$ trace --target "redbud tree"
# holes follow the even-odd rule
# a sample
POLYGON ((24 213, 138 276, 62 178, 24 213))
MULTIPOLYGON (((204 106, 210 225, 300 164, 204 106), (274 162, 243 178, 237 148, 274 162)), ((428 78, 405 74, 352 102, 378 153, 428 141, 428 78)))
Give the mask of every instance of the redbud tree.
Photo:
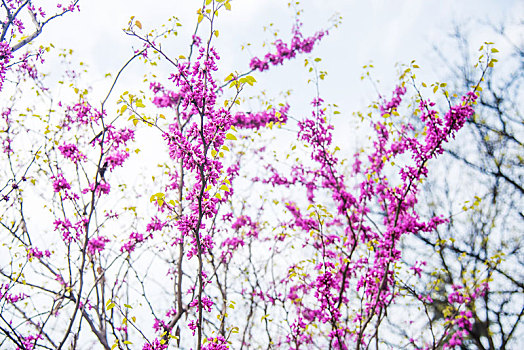
MULTIPOLYGON (((167 25, 152 31, 132 16, 125 31, 136 49, 113 76, 101 100, 91 97, 91 88, 84 83, 82 67, 52 72, 62 77, 54 86, 40 68, 58 50, 52 46, 34 47, 30 45, 48 22, 81 9, 75 1, 42 8, 29 1, 2 1, 3 20, 0 41, 0 72, 2 161, 1 174, 0 347, 22 349, 259 349, 354 349, 391 347, 435 349, 459 347, 472 329, 472 316, 467 307, 488 290, 488 279, 452 287, 446 295, 452 307, 442 320, 431 318, 432 294, 420 293, 425 260, 409 266, 402 261, 408 253, 400 243, 412 234, 430 234, 450 219, 437 213, 429 218, 419 214, 420 189, 433 162, 438 162, 447 142, 460 136, 460 130, 474 114, 482 77, 461 97, 445 90, 442 83, 431 88, 443 90, 444 112, 439 112, 424 83, 417 82, 415 61, 403 67, 393 92, 372 102, 368 113, 360 113, 362 123, 369 128, 369 142, 354 153, 345 145, 335 143, 337 108, 320 93, 325 73, 310 55, 338 24, 338 20, 311 34, 304 31, 298 10, 289 35, 278 35, 263 55, 254 56, 234 72, 222 74, 216 22, 225 20, 233 4, 228 0, 205 0, 200 6, 187 52, 173 54, 164 48, 183 24, 175 17, 167 25), (305 114, 298 114, 283 96, 280 101, 261 96, 257 109, 244 103, 259 75, 302 56, 317 88, 305 114), (136 61, 144 62, 148 90, 120 89, 118 83, 136 61), (137 171, 141 142, 154 142, 157 165, 137 171), (168 65, 170 74, 159 78, 154 73, 158 64, 168 65), (390 326, 396 322, 406 329, 401 337, 390 326), (60 96, 58 85, 69 91, 60 96), (139 139, 145 132, 150 140, 139 139)), ((489 44, 477 67, 482 76, 495 61, 489 44)), ((58 54, 64 68, 74 64, 66 49, 58 54)))

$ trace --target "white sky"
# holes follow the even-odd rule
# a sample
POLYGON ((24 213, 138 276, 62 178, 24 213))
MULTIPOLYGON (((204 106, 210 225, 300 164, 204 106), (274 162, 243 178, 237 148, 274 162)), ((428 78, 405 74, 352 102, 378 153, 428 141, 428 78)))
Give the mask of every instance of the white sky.
MULTIPOLYGON (((301 2, 300 6, 304 9, 305 34, 311 33, 328 25, 328 19, 337 11, 343 16, 342 26, 332 31, 313 54, 321 56, 330 75, 326 84, 330 95, 335 100, 345 100, 363 88, 359 81, 363 65, 373 60, 377 69, 377 77, 387 81, 395 77, 394 63, 399 62, 408 62, 414 59, 424 64, 433 43, 438 44, 452 28, 452 24, 467 21, 489 20, 497 22, 505 18, 513 18, 524 13, 523 2, 515 0, 378 0, 355 1, 349 0, 315 0, 301 2)), ((80 59, 89 64, 93 80, 100 79, 105 73, 117 70, 130 55, 130 46, 137 43, 121 32, 133 15, 143 23, 145 30, 165 23, 170 16, 178 16, 184 25, 181 31, 192 32, 196 19, 196 10, 203 2, 194 0, 110 0, 91 0, 81 2, 81 12, 69 15, 52 23, 40 38, 40 42, 53 42, 57 47, 74 49, 80 59)), ((218 27, 221 33, 217 44, 225 65, 238 70, 246 69, 251 55, 245 51, 240 53, 240 46, 247 42, 258 44, 271 37, 261 29, 265 25, 273 21, 284 38, 288 37, 293 18, 285 0, 233 0, 232 11, 219 18, 218 27)), ((176 45, 180 43, 182 50, 187 51, 188 36, 182 32, 176 45)), ((490 38, 482 38, 479 32, 478 45, 490 38)), ((253 50, 253 54, 263 54, 265 50, 253 50)), ((302 66, 302 59, 298 59, 298 66, 302 66)), ((281 74, 287 69, 280 69, 277 73, 281 74)), ((172 51, 177 55, 186 52, 172 51)))
MULTIPOLYGON (((475 23, 479 21, 492 21, 496 23, 524 14, 524 2, 515 0, 341 0, 311 0, 301 2, 300 7, 304 9, 304 31, 306 35, 328 26, 328 20, 336 11, 343 16, 342 26, 332 31, 311 55, 323 57, 321 68, 327 70, 329 74, 327 81, 322 87, 322 92, 331 102, 344 106, 348 114, 364 105, 374 96, 369 84, 361 83, 362 66, 373 61, 377 78, 385 82, 385 90, 390 89, 396 76, 395 63, 417 60, 427 74, 438 71, 438 67, 432 67, 432 45, 442 43, 445 35, 451 31, 454 23, 475 23)), ((177 40, 171 42, 170 52, 175 55, 186 54, 190 35, 196 21, 196 11, 203 1, 191 0, 90 0, 81 2, 81 12, 68 15, 50 24, 39 39, 39 43, 51 42, 57 47, 74 49, 79 59, 89 64, 92 82, 101 81, 105 73, 114 72, 130 57, 132 45, 138 46, 137 42, 122 32, 130 17, 134 16, 141 21, 145 29, 151 29, 167 22, 168 17, 177 16, 184 25, 177 40)), ((249 59, 255 54, 264 54, 268 48, 261 49, 260 42, 273 39, 261 29, 273 21, 284 39, 289 37, 293 16, 285 0, 232 0, 232 11, 220 16, 217 27, 221 34, 216 44, 223 59, 224 72, 247 70, 249 59), (251 51, 240 51, 240 46, 248 42, 255 44, 251 51)), ((298 58, 295 63, 265 74, 258 74, 259 86, 272 87, 271 83, 281 78, 288 85, 277 84, 275 88, 281 90, 302 88, 307 79, 304 75, 303 58, 298 58)), ((479 31, 473 44, 477 46, 490 39, 479 31)))

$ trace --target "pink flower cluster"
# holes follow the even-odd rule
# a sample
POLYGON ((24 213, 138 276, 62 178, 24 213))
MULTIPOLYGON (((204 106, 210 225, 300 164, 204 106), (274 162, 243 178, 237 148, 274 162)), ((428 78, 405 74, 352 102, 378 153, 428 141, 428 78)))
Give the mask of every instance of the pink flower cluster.
POLYGON ((452 285, 452 291, 448 296, 448 301, 450 305, 452 305, 455 312, 452 316, 446 317, 446 321, 450 322, 454 327, 446 331, 446 335, 452 335, 443 345, 443 349, 454 349, 462 345, 464 339, 472 329, 473 325, 473 314, 470 310, 474 305, 475 300, 483 297, 489 288, 488 283, 484 283, 468 292, 463 286, 457 285, 452 285), (458 310, 462 307, 466 307, 466 310, 458 310))
POLYGON ((124 146, 130 141, 134 140, 134 131, 128 128, 118 129, 120 130, 115 130, 115 127, 112 125, 107 125, 106 128, 106 132, 107 142, 113 144, 110 146, 117 148, 120 146, 124 146))
POLYGON ((97 237, 91 238, 88 242, 87 249, 88 253, 93 257, 97 254, 95 253, 101 253, 105 248, 106 243, 110 242, 111 241, 107 238, 103 236, 99 236, 97 237))
POLYGON ((232 124, 236 127, 242 129, 253 129, 257 130, 271 123, 275 123, 284 124, 287 122, 288 118, 289 105, 285 104, 287 105, 282 106, 278 111, 273 108, 271 110, 254 113, 247 113, 239 112, 234 115, 232 124))
POLYGON ((85 155, 80 152, 75 144, 65 144, 63 145, 58 147, 63 156, 71 161, 76 164, 80 161, 84 161, 87 159, 85 155))
POLYGON ((303 38, 303 37, 300 31, 300 25, 297 25, 293 30, 293 37, 289 45, 279 39, 274 43, 277 53, 267 53, 262 60, 257 57, 252 58, 250 65, 250 69, 255 70, 264 71, 269 69, 269 65, 281 65, 286 60, 294 58, 297 53, 311 53, 315 43, 323 38, 323 36, 327 34, 327 31, 317 32, 313 37, 303 38))
MULTIPOLYGON (((185 169, 192 174, 195 184, 187 194, 186 199, 188 200, 191 213, 183 215, 176 223, 183 236, 191 236, 195 245, 192 249, 188 249, 188 256, 196 253, 196 240, 194 233, 202 229, 197 224, 203 225, 201 220, 215 216, 220 199, 211 196, 209 191, 204 191, 202 201, 199 200, 203 184, 217 185, 221 173, 222 165, 220 160, 211 156, 210 149, 219 150, 226 140, 225 136, 231 125, 231 115, 225 108, 215 108, 217 86, 211 74, 217 69, 216 61, 220 58, 213 48, 209 48, 209 56, 202 47, 197 61, 192 64, 186 62, 179 64, 177 73, 171 76, 171 80, 179 89, 178 95, 181 96, 178 104, 181 118, 186 124, 184 128, 177 123, 170 124, 168 132, 164 136, 168 144, 170 157, 175 160, 183 162, 185 169)), ((200 237, 202 247, 205 251, 213 242, 207 237, 200 237)), ((178 183, 173 183, 171 188, 178 188, 178 183)), ((223 195, 228 196, 228 191, 223 195)))
POLYGON ((319 228, 318 221, 308 216, 303 216, 300 210, 295 203, 290 202, 285 204, 286 209, 292 214, 293 218, 290 224, 290 227, 296 227, 300 228, 306 232, 308 232, 311 230, 316 230, 319 228))
POLYGON ((11 48, 8 43, 4 41, 0 41, 0 92, 2 89, 6 73, 7 71, 9 62, 13 57, 11 50, 11 48))
POLYGON ((166 223, 161 221, 158 217, 154 216, 151 220, 147 225, 146 227, 146 231, 149 233, 151 233, 155 231, 161 231, 164 227, 166 224, 166 223))
POLYGON ((129 237, 129 239, 120 249, 121 252, 125 252, 129 253, 133 252, 138 244, 143 242, 147 239, 153 238, 153 232, 157 231, 161 231, 166 225, 166 223, 161 221, 158 217, 154 216, 151 220, 146 226, 146 230, 149 234, 146 237, 142 234, 136 232, 132 232, 129 237))
POLYGON ((119 150, 117 149, 107 156, 105 159, 104 167, 108 167, 109 171, 113 171, 116 167, 122 166, 125 161, 129 156, 129 152, 124 150, 119 150))
POLYGON ((137 244, 142 242, 145 240, 143 234, 141 234, 136 232, 132 232, 129 237, 129 240, 121 247, 120 251, 122 252, 126 251, 127 253, 131 253, 135 248, 137 244))
POLYGON ((250 216, 246 215, 240 215, 236 220, 231 226, 234 230, 238 230, 243 227, 247 227, 248 229, 247 233, 245 234, 249 237, 258 237, 259 232, 258 229, 258 224, 256 221, 252 220, 250 216))
POLYGON ((101 171, 102 175, 106 170, 113 171, 117 167, 121 167, 129 157, 129 152, 126 146, 128 142, 134 140, 134 131, 127 128, 116 130, 113 125, 107 125, 104 131, 105 133, 104 144, 108 149, 108 154, 104 160, 101 171))
POLYGON ((176 107, 181 99, 181 94, 165 89, 160 83, 154 82, 150 84, 150 89, 156 94, 161 93, 161 96, 154 96, 152 103, 159 108, 176 108, 176 107))
POLYGON ((34 5, 29 5, 28 8, 31 11, 36 15, 34 16, 38 16, 43 19, 46 15, 45 11, 40 7, 36 8, 36 6, 34 5))
POLYGON ((43 339, 43 335, 41 334, 36 334, 35 336, 31 335, 23 337, 22 342, 22 343, 24 347, 22 349, 18 347, 17 346, 17 350, 31 350, 35 349, 35 345, 38 340, 43 339))
POLYGON ((27 296, 27 295, 23 293, 15 294, 9 293, 7 292, 11 289, 10 288, 9 284, 2 284, 4 285, 0 285, 0 301, 4 300, 8 302, 9 303, 15 303, 19 301, 24 300, 27 296))
MULTIPOLYGON (((338 217, 330 216, 320 221, 317 216, 305 215, 292 203, 286 203, 286 207, 291 214, 292 220, 282 225, 307 232, 313 241, 308 238, 306 242, 322 253, 322 262, 315 266, 316 273, 289 284, 296 294, 300 290, 305 294, 314 295, 316 302, 312 304, 297 303, 297 316, 291 330, 293 336, 288 339, 290 345, 311 342, 310 338, 301 324, 318 322, 333 325, 329 335, 331 344, 336 344, 342 350, 351 338, 361 344, 365 342, 368 320, 383 311, 395 298, 393 287, 395 283, 394 264, 402 257, 398 245, 401 235, 419 232, 430 232, 445 221, 442 217, 433 217, 426 221, 421 220, 415 210, 420 179, 427 175, 427 162, 441 153, 441 145, 456 133, 473 114, 472 104, 476 98, 475 93, 468 93, 459 103, 451 107, 441 122, 429 102, 421 101, 421 119, 424 123, 426 132, 421 139, 414 136, 414 127, 408 124, 392 131, 385 122, 379 121, 372 124, 376 137, 366 168, 357 155, 352 171, 357 175, 364 174, 364 179, 356 188, 359 193, 352 195, 346 185, 345 177, 339 171, 340 162, 332 148, 332 126, 326 117, 322 99, 318 98, 313 101, 312 116, 299 122, 298 138, 309 147, 311 158, 317 166, 309 168, 302 164, 294 166, 289 176, 284 176, 275 169, 270 169, 273 174, 268 182, 274 185, 291 186, 304 186, 307 190, 309 201, 314 204, 314 189, 319 188, 329 191, 338 217), (354 331, 343 324, 340 307, 349 301, 345 293, 352 278, 362 299, 362 311, 354 316, 355 325, 362 325, 354 331), (400 167, 400 184, 394 185, 389 182, 385 168, 392 160, 404 153, 411 154, 411 161, 400 167), (381 228, 368 221, 368 216, 375 201, 384 214, 381 228), (373 245, 368 256, 352 259, 353 252, 361 245, 373 245), (339 227, 343 234, 329 234, 321 225, 339 227)), ((407 89, 399 85, 395 90, 391 100, 383 102, 379 110, 383 116, 395 114, 407 89)), ((414 268, 415 275, 420 275, 422 263, 414 268)))
POLYGON ((63 126, 70 130, 72 124, 86 125, 90 125, 92 123, 96 124, 101 117, 102 117, 102 113, 92 107, 89 103, 85 101, 81 101, 72 106, 67 106, 66 114, 63 126))
POLYGON ((83 217, 78 220, 74 225, 67 218, 63 219, 58 219, 54 221, 55 230, 61 233, 64 242, 69 243, 72 241, 79 239, 81 235, 85 233, 85 229, 87 221, 87 218, 83 217))
POLYGON ((142 350, 163 350, 167 349, 169 344, 164 341, 162 341, 157 338, 155 338, 152 343, 148 342, 143 346, 142 350))
POLYGON ((230 260, 233 254, 233 252, 237 250, 240 246, 244 246, 245 242, 243 241, 245 240, 240 237, 228 237, 222 242, 221 247, 226 249, 221 253, 220 260, 225 263, 230 260))
POLYGON ((80 11, 80 6, 78 5, 77 4, 76 7, 74 3, 66 4, 68 5, 59 3, 57 4, 57 8, 62 9, 64 13, 65 11, 69 12, 80 11))
POLYGON ((213 337, 206 339, 209 341, 201 348, 204 350, 228 350, 229 348, 228 344, 226 340, 226 339, 221 336, 218 336, 213 338, 213 337))
POLYGON ((64 177, 62 173, 60 173, 55 176, 52 176, 51 179, 55 181, 53 181, 53 186, 54 192, 58 193, 59 192, 63 190, 67 190, 72 189, 70 185, 64 177))
MULTIPOLYGON (((211 310, 211 308, 214 304, 214 302, 207 296, 203 296, 201 300, 202 308, 208 312, 212 311, 211 310)), ((198 311, 198 300, 196 297, 189 305, 191 307, 195 307, 198 311)))
POLYGON ((40 259, 44 257, 44 254, 46 257, 50 257, 51 256, 51 252, 48 250, 44 250, 46 251, 42 252, 36 247, 34 248, 30 248, 27 253, 28 259, 35 258, 40 259))
POLYGON ((103 180, 99 183, 98 184, 95 188, 95 183, 91 183, 88 188, 84 188, 82 191, 82 194, 86 194, 86 193, 95 191, 97 195, 104 194, 110 194, 111 185, 103 180))

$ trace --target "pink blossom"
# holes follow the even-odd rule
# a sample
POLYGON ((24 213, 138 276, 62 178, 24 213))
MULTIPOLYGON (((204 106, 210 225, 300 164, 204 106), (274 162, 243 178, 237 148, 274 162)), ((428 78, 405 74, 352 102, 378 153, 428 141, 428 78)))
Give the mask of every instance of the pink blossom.
POLYGON ((81 153, 78 149, 76 145, 72 144, 65 144, 63 145, 58 147, 63 156, 71 161, 76 164, 80 161, 84 161, 87 159, 86 156, 81 153))
POLYGON ((218 336, 214 338, 213 337, 206 339, 209 341, 201 348, 204 350, 227 350, 230 348, 228 347, 226 339, 221 336, 218 336))
POLYGON ((99 237, 91 238, 88 243, 87 248, 87 249, 90 255, 93 256, 97 253, 98 253, 102 252, 105 248, 106 243, 110 242, 111 241, 107 238, 102 236, 97 236, 99 237))
POLYGON ((54 180, 53 183, 54 192, 58 193, 59 192, 63 190, 67 190, 72 188, 71 187, 70 185, 64 177, 62 173, 60 173, 55 176, 52 176, 51 179, 54 180))

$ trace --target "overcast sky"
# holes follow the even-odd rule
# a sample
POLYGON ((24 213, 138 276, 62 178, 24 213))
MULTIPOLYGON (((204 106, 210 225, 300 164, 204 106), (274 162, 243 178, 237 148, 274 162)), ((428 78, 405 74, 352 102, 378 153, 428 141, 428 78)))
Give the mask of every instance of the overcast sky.
MULTIPOLYGON (((497 23, 503 20, 515 20, 524 13, 524 2, 515 0, 361 0, 316 0, 301 2, 300 7, 304 9, 303 21, 305 35, 329 26, 329 17, 338 12, 343 18, 342 25, 330 33, 312 55, 323 57, 322 69, 326 69, 329 74, 324 90, 334 102, 359 101, 359 92, 363 87, 359 80, 363 65, 373 61, 376 67, 376 77, 387 82, 393 82, 395 77, 394 63, 417 59, 426 72, 435 71, 431 59, 432 45, 440 46, 455 24, 469 23, 470 27, 479 21, 489 21, 497 23)), ((54 22, 42 36, 39 42, 53 42, 57 47, 74 49, 80 59, 89 64, 93 80, 101 79, 105 73, 116 71, 130 55, 132 45, 138 46, 136 42, 122 33, 122 28, 126 26, 130 16, 140 19, 146 30, 159 26, 172 16, 178 16, 183 24, 179 38, 172 42, 171 52, 177 55, 187 53, 188 33, 192 32, 196 21, 196 11, 203 1, 189 0, 110 0, 81 1, 81 11, 54 22)), ((221 35, 216 44, 223 58, 224 71, 245 70, 252 55, 263 54, 266 50, 259 45, 272 37, 261 28, 270 23, 274 23, 284 39, 288 38, 294 15, 284 0, 233 0, 231 12, 220 16, 217 27, 221 35), (249 42, 255 46, 249 51, 240 51, 241 45, 249 42)), ((273 72, 279 76, 289 71, 291 78, 304 73, 302 66, 304 60, 300 59, 295 64, 273 72)), ((484 32, 477 32, 474 37, 479 45, 490 37, 483 37, 484 32)), ((266 74, 268 82, 276 79, 271 74, 266 74)), ((304 85, 305 79, 296 83, 304 85)))
MULTIPOLYGON (((485 22, 498 23, 522 20, 524 12, 524 1, 512 0, 313 0, 301 2, 303 31, 306 36, 330 26, 330 17, 337 13, 343 17, 341 27, 331 30, 309 57, 321 57, 320 69, 329 71, 327 78, 320 87, 320 93, 328 102, 340 105, 343 117, 350 118, 353 112, 364 109, 372 99, 376 99, 376 93, 369 82, 361 82, 362 66, 371 62, 375 65, 374 78, 381 79, 380 91, 388 96, 393 88, 397 77, 396 63, 408 63, 415 58, 422 68, 417 75, 428 83, 444 80, 442 62, 437 59, 432 46, 440 47, 446 55, 456 55, 446 38, 456 25, 467 28, 471 36, 471 45, 476 49, 485 41, 495 41, 492 33, 478 23, 485 22)), ((56 47, 74 49, 76 58, 88 64, 90 72, 85 82, 93 86, 92 98, 102 99, 111 84, 110 79, 103 79, 106 73, 116 73, 132 54, 132 48, 141 45, 134 39, 121 32, 132 16, 140 20, 145 31, 159 27, 174 15, 183 23, 179 36, 164 44, 164 48, 175 57, 181 54, 187 55, 189 43, 197 18, 196 10, 202 5, 202 1, 190 0, 90 0, 81 2, 81 12, 70 14, 52 23, 38 40, 42 43, 52 42, 56 47)), ((262 47, 262 42, 275 39, 262 28, 271 23, 280 31, 280 37, 285 41, 289 40, 294 17, 285 0, 232 0, 232 12, 220 14, 216 27, 221 33, 215 44, 221 56, 221 79, 234 70, 247 71, 249 60, 255 55, 264 55, 269 47, 262 47), (241 51, 241 45, 252 43, 250 49, 241 51)), ((294 114, 308 113, 308 103, 315 94, 313 86, 305 84, 309 77, 303 66, 305 55, 293 61, 264 73, 256 73, 257 87, 265 89, 270 97, 277 97, 279 92, 291 89, 294 93, 289 99, 294 114)), ((134 63, 117 86, 118 95, 125 90, 145 88, 140 82, 145 71, 141 64, 134 63)), ((508 43, 495 42, 503 55, 508 43)), ((156 74, 160 77, 167 77, 171 71, 168 68, 156 74)), ((511 33, 521 41, 524 33, 511 33)), ((49 70, 52 75, 57 66, 50 66, 49 70)), ((248 109, 257 107, 246 105, 248 109)))

